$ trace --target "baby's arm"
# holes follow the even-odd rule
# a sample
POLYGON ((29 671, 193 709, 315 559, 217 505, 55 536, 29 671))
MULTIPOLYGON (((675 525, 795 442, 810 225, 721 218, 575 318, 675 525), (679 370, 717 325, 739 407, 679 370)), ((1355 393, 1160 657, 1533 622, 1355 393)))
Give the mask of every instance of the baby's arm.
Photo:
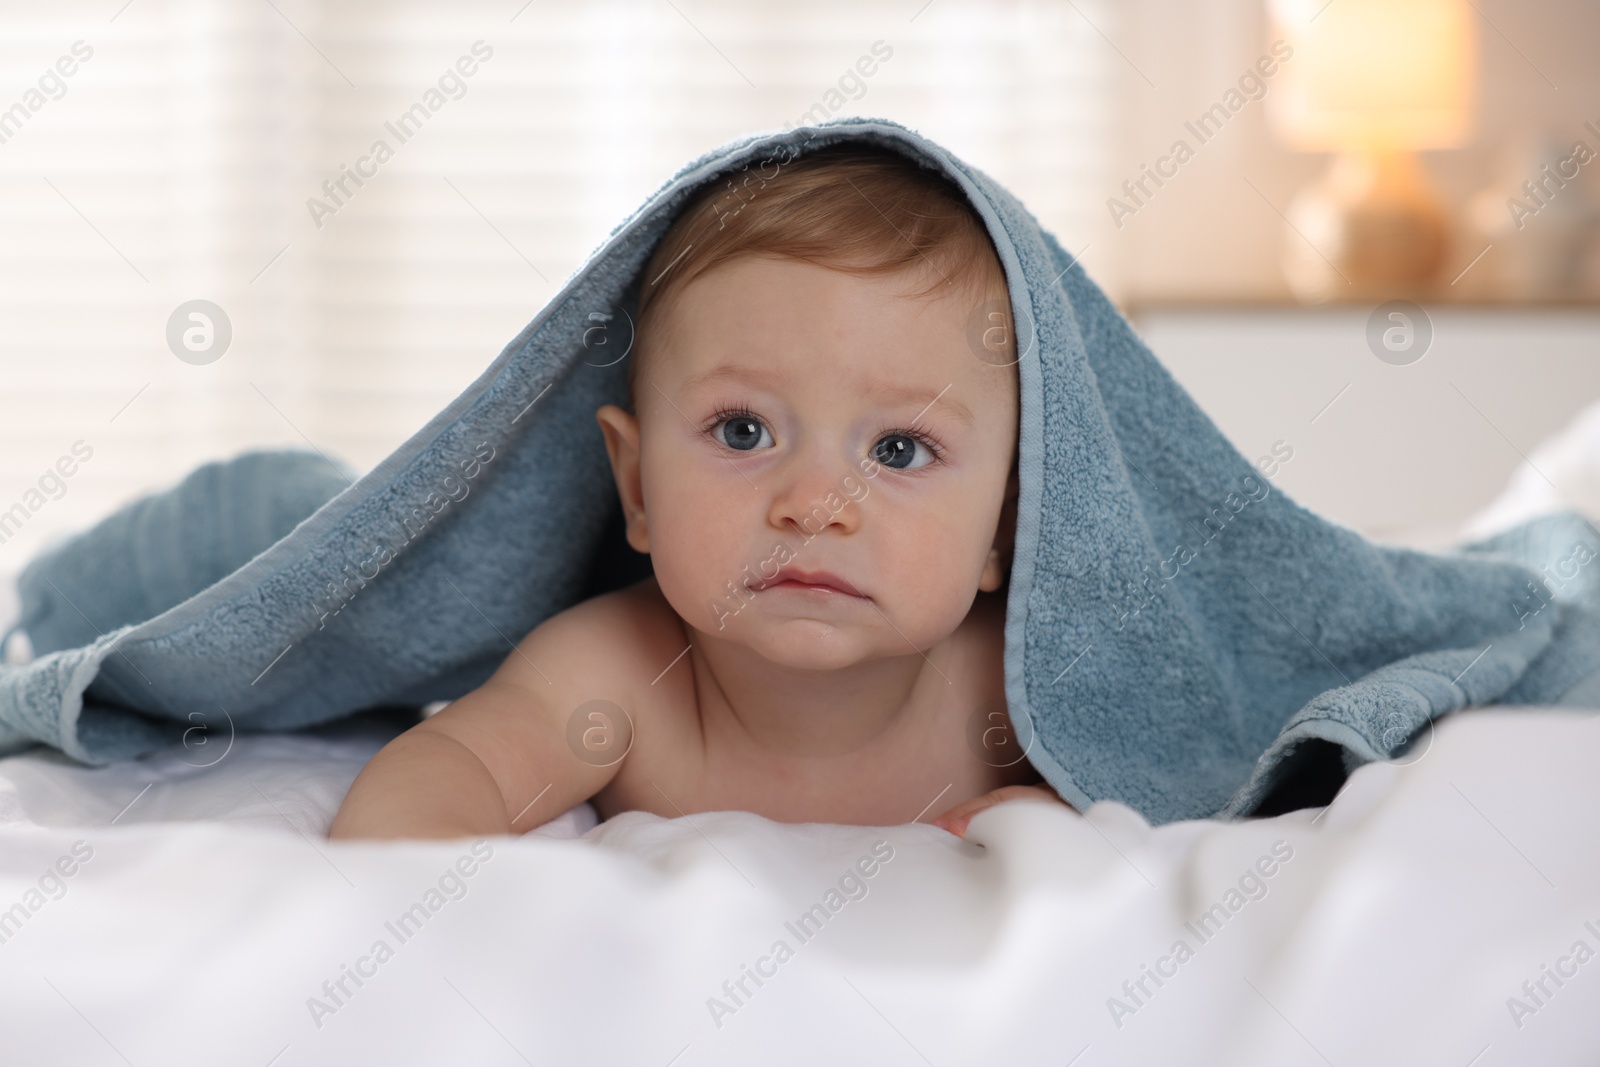
POLYGON ((614 641, 625 606, 609 597, 582 604, 545 622, 526 637, 486 683, 389 742, 358 774, 331 826, 329 838, 450 838, 525 832, 597 793, 616 776, 620 763, 598 767, 577 758, 567 745, 567 721, 573 709, 591 699, 608 699, 625 707, 629 701, 617 687, 617 649, 614 641), (594 638, 608 630, 614 636, 611 648, 594 638), (583 679, 584 693, 575 691, 573 679, 583 679))

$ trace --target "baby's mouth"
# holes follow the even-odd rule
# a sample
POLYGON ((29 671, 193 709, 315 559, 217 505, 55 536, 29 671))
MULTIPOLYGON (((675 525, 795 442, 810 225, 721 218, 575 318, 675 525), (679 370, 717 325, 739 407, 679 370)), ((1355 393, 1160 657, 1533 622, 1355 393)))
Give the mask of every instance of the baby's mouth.
POLYGON ((784 567, 769 581, 764 584, 763 590, 784 590, 801 594, 826 598, 845 597, 864 600, 868 599, 851 583, 826 571, 804 571, 796 568, 784 567))

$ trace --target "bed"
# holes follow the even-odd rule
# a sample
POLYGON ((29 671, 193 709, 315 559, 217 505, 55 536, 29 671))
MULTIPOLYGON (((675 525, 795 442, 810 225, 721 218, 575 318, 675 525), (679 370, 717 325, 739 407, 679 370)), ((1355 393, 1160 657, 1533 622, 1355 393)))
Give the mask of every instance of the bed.
MULTIPOLYGON (((925 823, 924 798, 908 798, 905 826, 784 825, 734 811, 670 819, 630 812, 603 823, 583 804, 524 837, 437 843, 330 842, 323 837, 354 774, 416 711, 375 711, 289 734, 194 730, 161 752, 93 769, 42 746, 0 760, 0 1064, 274 1065, 374 1063, 820 1064, 1313 1064, 1578 1065, 1600 1061, 1600 720, 1594 710, 1493 707, 1448 715, 1396 759, 1359 767, 1329 805, 1239 821, 1189 820, 1153 827, 1128 806, 1106 801, 1086 811, 1019 801, 978 814, 965 843, 925 823)), ((1580 470, 1593 453, 1581 421, 1538 453, 1550 470, 1580 470)), ((1494 515, 1502 525, 1584 497, 1533 498, 1515 484, 1494 515)), ((9 581, 0 583, 0 616, 16 610, 9 581)))
POLYGON ((585 804, 526 837, 439 843, 332 843, 322 837, 354 773, 407 719, 378 712, 301 733, 198 737, 142 759, 92 770, 41 748, 0 762, 0 980, 7 1008, 0 1059, 7 1064, 637 1063, 1226 1064, 1592 1064, 1600 1053, 1600 829, 1599 722, 1592 712, 1500 708, 1457 713, 1398 761, 1361 767, 1330 806, 1232 823, 1198 820, 1152 827, 1126 806, 1101 802, 1085 812, 1021 801, 979 814, 965 843, 928 824, 878 828, 780 824, 737 811, 670 819, 632 812, 598 825, 585 804))
MULTIPOLYGON (((1392 759, 1357 768, 1330 803, 1258 818, 1150 823, 1129 805, 1009 802, 975 816, 965 842, 921 821, 939 813, 926 797, 908 797, 900 826, 781 825, 746 812, 713 812, 672 819, 631 811, 599 824, 584 804, 524 837, 440 842, 329 842, 323 834, 362 763, 417 717, 415 711, 376 711, 289 733, 248 733, 208 725, 139 758, 91 768, 39 747, 0 760, 0 1064, 645 1064, 1048 1064, 1409 1065, 1592 1064, 1600 1060, 1600 726, 1596 709, 1495 707, 1450 713, 1392 759)), ((298 685, 278 724, 324 694, 298 685)))
MULTIPOLYGON (((1394 760, 1359 767, 1330 804, 1240 821, 1188 820, 1153 827, 1129 806, 1104 801, 1081 813, 1062 806, 1017 801, 978 814, 965 843, 928 824, 925 798, 908 798, 905 826, 784 825, 735 811, 666 819, 636 811, 602 823, 582 804, 522 838, 433 843, 328 842, 324 835, 348 786, 368 757, 417 718, 415 710, 374 711, 288 734, 192 729, 177 743, 138 759, 89 768, 43 746, 0 759, 0 1064, 252 1065, 383 1063, 810 1064, 1311 1064, 1580 1065, 1600 1061, 1600 721, 1596 710, 1488 707, 1448 715, 1394 760)), ((1497 503, 1500 523, 1585 498, 1529 496, 1497 503)), ((1554 471, 1588 469, 1555 441, 1537 455, 1554 471)), ((8 580, 0 583, 0 618, 17 609, 8 580)))

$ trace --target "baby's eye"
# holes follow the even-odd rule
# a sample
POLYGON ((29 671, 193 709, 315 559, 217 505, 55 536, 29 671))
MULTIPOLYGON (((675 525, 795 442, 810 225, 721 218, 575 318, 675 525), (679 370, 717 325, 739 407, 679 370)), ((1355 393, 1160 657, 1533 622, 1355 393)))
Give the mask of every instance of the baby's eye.
POLYGON ((934 457, 930 448, 924 443, 907 434, 893 433, 884 436, 873 447, 872 456, 880 464, 895 469, 916 469, 931 463, 934 457))
POLYGON ((770 447, 773 443, 770 431, 759 419, 746 415, 737 415, 724 420, 716 430, 718 438, 730 448, 743 451, 752 450, 763 446, 770 447))

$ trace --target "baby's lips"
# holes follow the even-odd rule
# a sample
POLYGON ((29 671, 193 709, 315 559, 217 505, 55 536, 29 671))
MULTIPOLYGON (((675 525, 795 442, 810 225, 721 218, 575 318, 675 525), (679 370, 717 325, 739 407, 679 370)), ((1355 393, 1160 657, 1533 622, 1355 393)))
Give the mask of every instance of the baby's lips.
POLYGON ((800 568, 785 566, 766 584, 772 585, 788 581, 793 581, 805 584, 826 586, 848 594, 867 599, 866 595, 852 582, 827 571, 816 571, 808 572, 800 568))

